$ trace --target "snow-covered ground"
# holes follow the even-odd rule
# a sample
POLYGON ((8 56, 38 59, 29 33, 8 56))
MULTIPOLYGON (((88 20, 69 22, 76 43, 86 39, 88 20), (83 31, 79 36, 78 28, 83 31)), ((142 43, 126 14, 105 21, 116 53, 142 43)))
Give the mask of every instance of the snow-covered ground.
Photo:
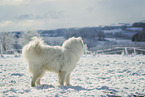
POLYGON ((98 55, 96 56, 83 56, 79 62, 78 63, 75 69, 71 75, 71 85, 73 86, 59 86, 57 76, 57 74, 53 73, 46 73, 41 82, 43 84, 40 86, 32 87, 30 86, 31 76, 27 71, 27 64, 24 63, 21 57, 5 56, 5 58, 0 58, 0 97, 5 96, 17 96, 21 97, 26 96, 24 97, 33 96, 40 96, 44 97, 48 96, 57 97, 67 96, 71 97, 85 97, 90 96, 88 97, 92 97, 119 96, 145 96, 145 56, 141 55, 132 56, 110 55, 98 55))

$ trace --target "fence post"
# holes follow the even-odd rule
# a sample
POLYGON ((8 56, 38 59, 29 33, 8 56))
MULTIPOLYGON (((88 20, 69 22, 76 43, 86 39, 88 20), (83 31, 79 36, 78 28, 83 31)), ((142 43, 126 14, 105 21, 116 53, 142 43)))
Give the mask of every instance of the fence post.
POLYGON ((127 47, 125 47, 125 54, 128 55, 127 47))
POLYGON ((136 49, 134 47, 134 53, 136 56, 136 49))

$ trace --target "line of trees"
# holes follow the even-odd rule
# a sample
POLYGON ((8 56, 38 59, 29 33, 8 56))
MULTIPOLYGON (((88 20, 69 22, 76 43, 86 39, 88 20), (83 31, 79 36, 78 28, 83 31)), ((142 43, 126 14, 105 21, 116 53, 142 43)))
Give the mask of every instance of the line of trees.
POLYGON ((1 32, 0 35, 0 50, 1 56, 4 52, 4 54, 8 52, 9 50, 14 52, 19 52, 19 48, 20 49, 31 40, 31 38, 35 36, 40 37, 40 36, 37 32, 33 31, 28 31, 24 32, 19 38, 14 34, 9 32, 1 32))
POLYGON ((143 29, 143 31, 137 33, 133 36, 132 41, 141 42, 145 42, 145 23, 139 22, 137 23, 135 23, 131 26, 136 27, 142 27, 143 29))

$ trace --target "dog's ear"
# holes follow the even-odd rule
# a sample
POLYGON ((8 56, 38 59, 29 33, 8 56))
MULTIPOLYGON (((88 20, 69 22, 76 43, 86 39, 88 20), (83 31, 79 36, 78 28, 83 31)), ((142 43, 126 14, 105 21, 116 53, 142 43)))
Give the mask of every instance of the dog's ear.
POLYGON ((35 51, 37 55, 40 55, 41 51, 39 43, 35 45, 35 51))
POLYGON ((82 38, 80 37, 77 38, 80 40, 82 40, 82 38))
POLYGON ((78 39, 80 42, 82 46, 83 48, 84 46, 84 45, 83 41, 81 37, 78 37, 78 39))

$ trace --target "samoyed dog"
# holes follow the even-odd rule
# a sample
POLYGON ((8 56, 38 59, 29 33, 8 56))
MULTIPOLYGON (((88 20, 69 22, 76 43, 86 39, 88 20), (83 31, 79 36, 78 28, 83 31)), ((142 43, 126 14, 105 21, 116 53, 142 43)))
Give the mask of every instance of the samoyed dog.
POLYGON ((84 51, 84 46, 83 41, 80 37, 76 38, 73 37, 65 41, 62 46, 53 46, 45 45, 43 41, 40 38, 34 37, 30 42, 23 47, 22 51, 22 55, 27 63, 28 63, 28 72, 29 70, 32 74, 32 78, 31 85, 33 87, 36 85, 40 85, 40 81, 46 71, 51 71, 57 73, 58 73, 58 80, 60 85, 64 85, 64 81, 66 84, 66 85, 70 85, 70 75, 71 73, 74 69, 81 56, 83 55, 84 51))

